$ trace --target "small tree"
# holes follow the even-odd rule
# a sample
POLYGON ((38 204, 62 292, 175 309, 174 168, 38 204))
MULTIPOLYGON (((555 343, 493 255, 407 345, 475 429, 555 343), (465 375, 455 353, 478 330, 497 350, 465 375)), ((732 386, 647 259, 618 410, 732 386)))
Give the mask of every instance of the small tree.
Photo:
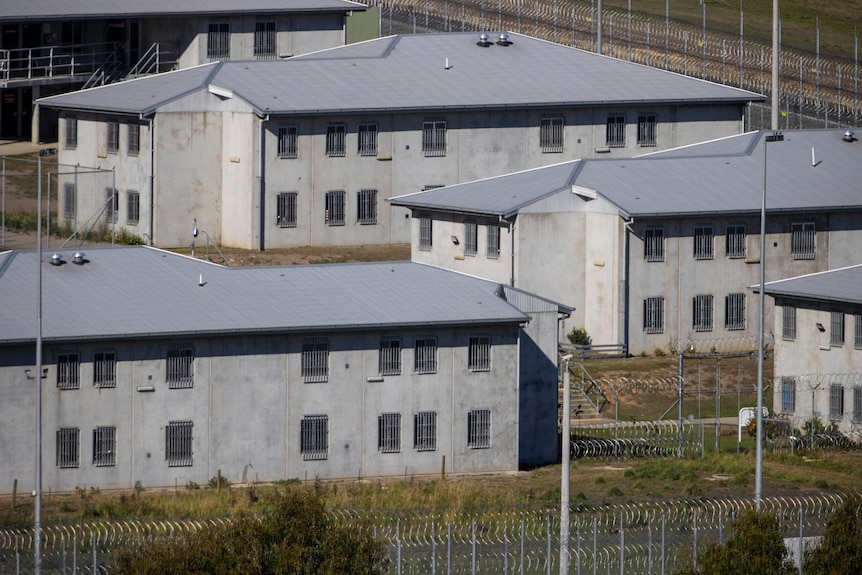
POLYGON ((829 518, 820 546, 806 551, 805 555, 804 570, 805 575, 841 575, 853 573, 859 573, 862 565, 862 497, 856 492, 846 497, 841 505, 829 518))
POLYGON ((567 333, 567 337, 571 344, 576 345, 586 346, 590 346, 592 342, 592 338, 588 334, 584 327, 574 327, 571 332, 567 333))
POLYGON ((700 555, 696 566, 684 564, 674 572, 678 575, 788 575, 794 572, 793 565, 785 559, 788 553, 782 538, 778 519, 772 513, 760 512, 753 509, 745 509, 732 524, 732 535, 723 545, 711 540, 700 555))

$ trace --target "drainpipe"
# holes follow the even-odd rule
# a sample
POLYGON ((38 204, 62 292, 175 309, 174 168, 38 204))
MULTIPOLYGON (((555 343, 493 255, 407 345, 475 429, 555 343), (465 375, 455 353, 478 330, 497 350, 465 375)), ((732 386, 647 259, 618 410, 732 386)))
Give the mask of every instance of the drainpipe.
MULTIPOLYGON (((155 214, 154 209, 155 201, 154 203, 155 157, 155 148, 154 125, 153 118, 149 118, 148 121, 149 136, 150 152, 149 187, 149 206, 150 210, 149 225, 149 231, 150 245, 155 245, 154 230, 154 222, 155 214)), ((143 119, 143 114, 140 118, 143 119)))
POLYGON ((627 220, 623 220, 624 224, 623 266, 622 275, 622 289, 623 337, 623 344, 627 353, 629 353, 630 323, 630 280, 630 235, 633 233, 630 227, 634 222, 634 218, 632 217, 627 220))
POLYGON ((268 114, 264 117, 260 118, 259 127, 259 156, 258 160, 259 164, 258 171, 259 169, 259 223, 259 251, 265 251, 265 195, 266 191, 265 178, 266 159, 265 152, 265 123, 269 121, 270 117, 268 114))
POLYGON ((513 229, 513 220, 507 220, 508 224, 510 240, 510 286, 515 287, 515 243, 513 229))

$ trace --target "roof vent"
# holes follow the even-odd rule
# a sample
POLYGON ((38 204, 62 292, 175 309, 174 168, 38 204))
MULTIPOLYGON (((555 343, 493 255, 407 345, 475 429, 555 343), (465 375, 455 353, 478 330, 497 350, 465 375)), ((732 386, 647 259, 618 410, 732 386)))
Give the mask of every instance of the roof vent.
POLYGON ((54 253, 51 257, 50 261, 51 265, 58 266, 62 265, 63 263, 63 259, 62 255, 58 253, 54 253))
POLYGON ((498 36, 498 39, 496 43, 501 46, 507 46, 511 44, 508 34, 504 32, 498 36))
POLYGON ((479 37, 479 42, 477 43, 478 45, 483 47, 487 47, 491 45, 490 38, 487 33, 482 33, 479 37))
POLYGON ((78 265, 82 265, 86 262, 85 258, 85 254, 82 252, 75 252, 73 256, 72 262, 78 265))
POLYGON ((843 135, 842 140, 846 142, 853 142, 856 140, 855 135, 853 131, 847 130, 843 135))

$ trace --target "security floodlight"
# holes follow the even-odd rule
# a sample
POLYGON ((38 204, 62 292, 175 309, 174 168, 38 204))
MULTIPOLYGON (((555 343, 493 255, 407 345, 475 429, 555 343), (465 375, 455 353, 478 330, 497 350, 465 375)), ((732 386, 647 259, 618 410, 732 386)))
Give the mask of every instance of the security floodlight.
POLYGON ((568 354, 560 358, 563 360, 561 361, 567 362, 573 358, 573 354, 568 354))

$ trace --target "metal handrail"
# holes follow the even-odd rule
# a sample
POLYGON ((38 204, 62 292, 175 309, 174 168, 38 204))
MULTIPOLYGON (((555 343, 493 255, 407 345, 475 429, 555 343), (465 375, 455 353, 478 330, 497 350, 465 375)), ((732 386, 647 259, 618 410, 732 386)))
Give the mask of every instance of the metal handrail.
POLYGON ((30 80, 40 78, 52 78, 87 74, 91 74, 112 58, 116 58, 117 43, 112 42, 56 46, 50 45, 27 48, 0 50, 0 81, 7 82, 11 80, 30 80))

